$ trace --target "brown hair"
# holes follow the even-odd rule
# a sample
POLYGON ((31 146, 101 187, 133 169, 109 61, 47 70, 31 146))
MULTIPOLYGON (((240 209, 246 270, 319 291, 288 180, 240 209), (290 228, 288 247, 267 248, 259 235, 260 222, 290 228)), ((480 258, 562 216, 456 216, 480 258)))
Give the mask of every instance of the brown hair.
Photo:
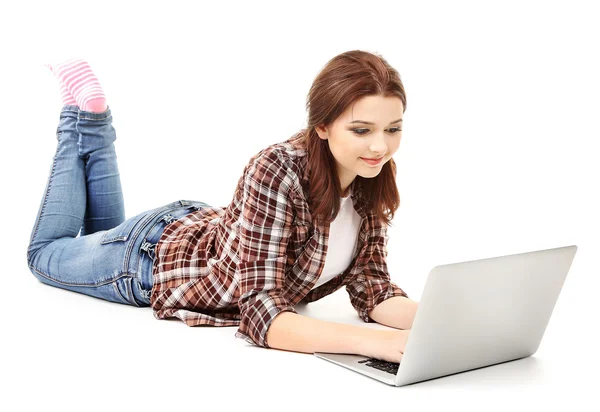
MULTIPOLYGON (((403 112, 407 111, 405 91, 398 72, 380 55, 358 50, 351 50, 336 56, 329 61, 314 80, 307 97, 306 107, 308 112, 307 127, 301 131, 306 142, 308 155, 309 187, 308 203, 314 220, 332 222, 340 208, 341 186, 334 158, 326 141, 319 138, 315 127, 323 124, 327 126, 331 124, 345 111, 347 107, 365 96, 378 95, 385 97, 395 96, 400 98, 403 104, 403 112)), ((400 207, 400 199, 396 183, 396 165, 393 158, 384 164, 378 176, 368 179, 356 175, 356 187, 360 192, 366 212, 373 213, 385 224, 390 226, 395 212, 400 207)))

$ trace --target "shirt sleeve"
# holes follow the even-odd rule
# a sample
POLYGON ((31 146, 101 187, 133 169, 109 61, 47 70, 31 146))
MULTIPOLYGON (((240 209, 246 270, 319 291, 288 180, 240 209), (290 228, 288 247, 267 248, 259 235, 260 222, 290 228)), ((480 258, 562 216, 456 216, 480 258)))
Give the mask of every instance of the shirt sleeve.
POLYGON ((239 283, 240 296, 238 302, 241 316, 240 324, 235 336, 261 347, 270 348, 266 340, 267 331, 275 317, 280 313, 286 311, 298 313, 284 296, 283 291, 285 281, 286 251, 293 220, 293 202, 290 198, 292 190, 292 181, 290 177, 289 168, 276 152, 268 150, 259 154, 254 161, 249 164, 244 173, 242 198, 238 223, 239 239, 239 259, 236 270, 236 278, 239 283))
POLYGON ((346 290, 350 297, 351 304, 355 309, 362 320, 367 323, 375 322, 369 315, 370 311, 382 302, 392 297, 399 296, 408 297, 408 295, 397 285, 391 281, 386 262, 387 254, 387 245, 389 237, 387 234, 387 226, 383 225, 375 231, 375 234, 369 237, 369 243, 364 253, 369 257, 360 274, 346 286, 346 290))

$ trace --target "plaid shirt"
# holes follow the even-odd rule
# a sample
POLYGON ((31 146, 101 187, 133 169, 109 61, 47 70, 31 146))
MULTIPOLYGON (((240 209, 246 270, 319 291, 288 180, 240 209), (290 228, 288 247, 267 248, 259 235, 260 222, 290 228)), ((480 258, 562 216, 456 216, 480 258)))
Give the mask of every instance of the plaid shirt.
POLYGON ((345 286, 352 305, 364 322, 373 322, 368 314, 376 305, 394 296, 409 296, 391 280, 386 263, 388 237, 386 227, 371 213, 365 214, 356 180, 352 183, 352 200, 356 211, 362 218, 354 257, 347 269, 326 283, 313 289, 325 264, 330 225, 314 226, 305 195, 308 191, 307 153, 298 133, 287 140, 265 148, 251 158, 238 182, 232 202, 225 209, 218 207, 201 208, 167 225, 155 248, 156 256, 153 272, 154 283, 151 294, 151 305, 156 319, 177 317, 188 325, 239 326, 235 336, 258 346, 269 348, 266 339, 268 329, 276 315, 285 311, 297 313, 293 305, 318 300, 345 286))

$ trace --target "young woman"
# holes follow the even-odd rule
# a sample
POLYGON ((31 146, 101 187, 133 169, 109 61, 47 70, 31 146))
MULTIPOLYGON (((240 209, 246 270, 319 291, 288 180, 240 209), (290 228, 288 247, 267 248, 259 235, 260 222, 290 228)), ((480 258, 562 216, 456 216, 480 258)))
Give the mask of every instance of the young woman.
POLYGON ((124 304, 152 307, 155 319, 178 318, 188 325, 239 326, 235 336, 257 346, 307 352, 356 353, 396 362, 400 361, 418 304, 391 280, 387 268, 387 229, 399 204, 394 156, 400 143, 406 95, 398 73, 380 56, 355 49, 332 58, 315 80, 308 94, 308 126, 284 141, 270 145, 250 158, 239 180, 231 203, 223 209, 199 201, 181 200, 124 219, 124 203, 114 143, 116 138, 111 112, 97 78, 85 60, 73 59, 51 67, 60 85, 63 103, 57 130, 57 149, 27 251, 28 266, 35 277, 45 284, 124 304), (364 322, 376 321, 400 330, 377 330, 301 317, 293 306, 326 297, 344 285, 354 308, 364 322))

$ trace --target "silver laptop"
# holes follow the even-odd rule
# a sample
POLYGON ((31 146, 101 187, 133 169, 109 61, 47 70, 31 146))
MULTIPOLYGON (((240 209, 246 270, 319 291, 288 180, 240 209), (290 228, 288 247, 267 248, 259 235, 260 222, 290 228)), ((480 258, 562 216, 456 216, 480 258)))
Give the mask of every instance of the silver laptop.
POLYGON ((382 361, 359 355, 315 352, 316 356, 391 385, 402 386, 532 356, 538 348, 577 250, 577 245, 437 266, 429 273, 401 362, 397 363, 382 361))

